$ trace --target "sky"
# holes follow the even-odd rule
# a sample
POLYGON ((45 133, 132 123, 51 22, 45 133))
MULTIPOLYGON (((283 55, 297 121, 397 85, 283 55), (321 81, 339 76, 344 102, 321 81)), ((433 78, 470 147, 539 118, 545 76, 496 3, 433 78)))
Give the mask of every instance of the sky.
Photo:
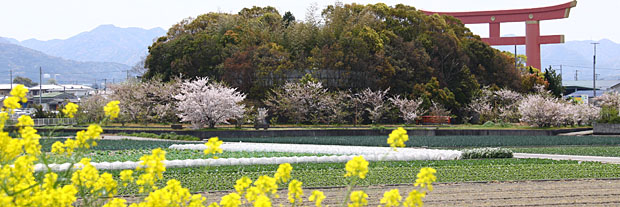
MULTIPOLYGON (((0 37, 14 38, 21 41, 32 38, 41 40, 60 39, 66 39, 82 32, 89 31, 103 24, 112 24, 119 27, 138 27, 148 29, 156 27, 167 29, 184 18, 191 17, 210 12, 217 12, 236 13, 243 8, 255 6, 272 6, 278 9, 282 15, 285 11, 291 11, 298 20, 304 20, 309 8, 314 4, 319 10, 336 2, 332 0, 249 0, 237 1, 185 0, 30 0, 3 0, 0 4, 0 37)), ((620 1, 614 0, 579 0, 576 7, 571 10, 569 19, 541 21, 541 35, 548 35, 565 34, 565 41, 578 40, 598 40, 606 38, 616 42, 620 42, 620 27, 606 19, 619 19, 613 15, 620 6, 620 1)), ((400 3, 413 6, 419 9, 430 11, 478 11, 502 9, 530 8, 548 6, 569 2, 569 0, 438 0, 411 0, 407 1, 389 0, 382 1, 360 0, 356 1, 342 0, 342 3, 354 3, 365 4, 381 2, 391 6, 400 3)), ((525 23, 507 23, 501 25, 501 35, 525 35, 525 23)), ((482 37, 488 36, 488 25, 466 25, 482 37)))

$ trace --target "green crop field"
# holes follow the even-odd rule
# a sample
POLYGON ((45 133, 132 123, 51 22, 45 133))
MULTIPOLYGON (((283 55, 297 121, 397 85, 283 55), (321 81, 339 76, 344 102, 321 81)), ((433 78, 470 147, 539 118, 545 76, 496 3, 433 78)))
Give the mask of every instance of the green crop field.
MULTIPOLYGON (((423 167, 434 167, 437 171, 437 182, 495 181, 562 179, 597 178, 616 178, 620 176, 620 165, 614 165, 586 162, 545 160, 539 159, 489 159, 485 160, 463 160, 429 161, 385 162, 371 162, 369 166, 369 172, 366 179, 359 182, 360 185, 370 185, 405 184, 415 182, 417 172, 423 167)), ((278 165, 250 165, 244 166, 194 167, 190 168, 169 168, 164 174, 164 179, 158 183, 162 186, 168 179, 177 179, 193 192, 219 190, 232 190, 235 181, 243 176, 248 176, 254 180, 261 175, 274 175, 278 165)), ((348 182, 348 178, 343 177, 345 173, 344 168, 345 163, 306 163, 302 164, 292 164, 293 168, 292 177, 304 183, 304 187, 314 187, 345 186, 348 182)), ((138 191, 134 185, 122 190, 121 194, 133 194, 138 191)), ((117 176, 121 171, 108 171, 117 176)))

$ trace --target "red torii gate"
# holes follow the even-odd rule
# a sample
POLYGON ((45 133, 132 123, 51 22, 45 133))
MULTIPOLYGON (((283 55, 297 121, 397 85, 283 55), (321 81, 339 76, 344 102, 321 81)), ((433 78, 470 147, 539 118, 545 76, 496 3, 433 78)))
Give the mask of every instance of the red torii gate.
POLYGON ((541 69, 540 50, 540 45, 545 44, 564 43, 564 35, 550 35, 540 36, 540 30, 539 21, 566 18, 568 18, 571 8, 576 6, 577 0, 554 6, 536 8, 507 10, 481 11, 467 12, 441 12, 421 11, 429 15, 435 14, 453 16, 465 24, 470 24, 489 23, 489 38, 482 38, 482 40, 490 45, 526 45, 527 66, 532 66, 541 69), (518 37, 500 37, 500 22, 526 22, 526 35, 518 37))

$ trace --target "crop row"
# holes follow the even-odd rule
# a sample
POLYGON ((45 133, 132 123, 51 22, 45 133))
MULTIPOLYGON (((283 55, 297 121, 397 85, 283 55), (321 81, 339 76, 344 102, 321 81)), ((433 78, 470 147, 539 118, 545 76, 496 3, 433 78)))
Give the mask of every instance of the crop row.
MULTIPOLYGON (((407 146, 420 147, 446 147, 450 148, 467 147, 488 147, 511 146, 547 146, 570 145, 620 145, 620 137, 564 136, 409 136, 409 141, 405 142, 407 146)), ((326 136, 324 137, 273 137, 251 138, 220 138, 226 142, 240 142, 283 143, 308 144, 335 145, 377 146, 388 146, 386 142, 386 136, 326 136)))
POLYGON ((563 147, 542 147, 520 148, 510 148, 512 151, 522 153, 550 154, 574 155, 595 156, 620 157, 620 146, 565 146, 563 147))
MULTIPOLYGON (((106 150, 95 150, 86 155, 90 158, 92 162, 113 162, 117 161, 121 162, 128 161, 139 161, 142 156, 151 154, 151 150, 143 149, 139 149, 135 150, 120 150, 116 151, 106 150)), ((241 152, 225 151, 222 153, 216 155, 220 158, 240 158, 263 157, 288 157, 311 156, 324 156, 328 154, 295 153, 285 152, 241 152)), ((203 159, 208 159, 213 157, 213 155, 205 155, 202 150, 184 150, 166 149, 166 159, 169 160, 203 159)), ((69 162, 69 159, 64 156, 58 156, 50 153, 50 163, 64 163, 69 162)))
MULTIPOLYGON (((620 176, 620 165, 611 165, 596 163, 579 163, 575 161, 561 161, 530 159, 497 159, 493 160, 461 160, 427 161, 377 162, 370 162, 368 176, 359 185, 398 184, 414 183, 416 172, 423 167, 434 167, 437 171, 438 182, 492 181, 532 180, 551 179, 605 178, 614 178, 620 176)), ((171 179, 176 179, 187 185, 192 192, 220 190, 231 190, 235 180, 245 175, 255 180, 259 175, 272 174, 276 171, 278 165, 251 165, 249 166, 228 166, 181 168, 168 169, 164 174, 164 180, 160 181, 160 185, 171 179)), ((344 176, 344 163, 304 163, 302 164, 293 164, 292 177, 304 182, 304 187, 315 187, 344 186, 349 182, 344 176)), ((133 194, 137 192, 135 186, 131 186, 120 193, 125 194, 133 194)), ((111 171, 114 175, 118 176, 119 171, 111 171)))
MULTIPOLYGON (((103 139, 101 140, 97 140, 97 146, 90 148, 96 150, 119 150, 140 149, 144 149, 167 148, 171 145, 176 144, 184 144, 188 142, 170 141, 162 141, 140 140, 109 140, 103 139)), ((61 141, 64 142, 65 138, 48 138, 39 140, 42 147, 42 151, 49 152, 53 143, 57 141, 61 141)))

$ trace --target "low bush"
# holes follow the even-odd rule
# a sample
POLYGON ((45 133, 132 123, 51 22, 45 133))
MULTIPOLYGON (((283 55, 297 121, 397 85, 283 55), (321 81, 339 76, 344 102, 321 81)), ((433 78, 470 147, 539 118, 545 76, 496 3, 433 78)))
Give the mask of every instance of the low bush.
POLYGON ((461 159, 474 159, 493 158, 511 158, 513 157, 513 153, 510 149, 500 148, 478 148, 474 149, 466 149, 462 151, 461 159))

